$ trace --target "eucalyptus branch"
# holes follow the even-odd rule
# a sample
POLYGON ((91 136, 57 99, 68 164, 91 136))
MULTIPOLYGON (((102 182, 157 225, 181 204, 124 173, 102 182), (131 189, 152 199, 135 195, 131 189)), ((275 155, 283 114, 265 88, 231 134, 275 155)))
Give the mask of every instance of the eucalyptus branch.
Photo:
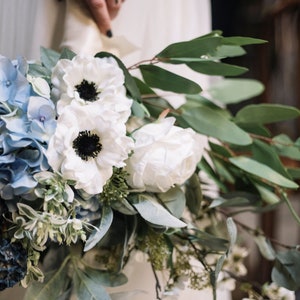
MULTIPOLYGON (((235 219, 233 219, 234 223, 237 224, 237 225, 248 233, 254 235, 258 235, 258 234, 267 238, 273 243, 283 248, 290 249, 294 249, 295 247, 296 246, 287 245, 282 243, 275 239, 271 237, 266 236, 265 234, 257 229, 253 229, 253 228, 235 219)), ((226 216, 227 217, 232 215, 230 214, 229 214, 223 210, 219 209, 218 208, 218 212, 219 212, 226 216)))
POLYGON ((144 63, 151 64, 155 64, 160 62, 158 58, 156 57, 155 57, 151 59, 146 59, 134 64, 134 65, 131 66, 127 68, 128 71, 136 69, 138 69, 141 64, 146 64, 144 63))
POLYGON ((151 262, 151 266, 154 276, 155 280, 156 284, 155 282, 156 298, 157 300, 161 300, 160 295, 161 289, 161 285, 160 285, 158 277, 155 269, 152 263, 151 262))
POLYGON ((290 201, 286 195, 285 193, 282 193, 283 200, 284 200, 289 210, 297 223, 300 225, 300 218, 299 216, 293 207, 290 201))
POLYGON ((292 143, 286 143, 278 141, 275 141, 271 138, 263 136, 257 135, 258 134, 249 133, 250 136, 259 140, 261 140, 267 142, 268 144, 275 145, 277 144, 280 145, 287 147, 290 147, 295 145, 292 143))
POLYGON ((149 99, 161 98, 164 96, 161 96, 153 94, 149 94, 147 95, 143 95, 142 98, 142 102, 149 104, 150 104, 155 107, 162 109, 162 110, 169 109, 170 113, 174 114, 175 115, 179 115, 181 114, 180 110, 171 108, 170 106, 166 107, 162 105, 148 101, 146 100, 149 99))

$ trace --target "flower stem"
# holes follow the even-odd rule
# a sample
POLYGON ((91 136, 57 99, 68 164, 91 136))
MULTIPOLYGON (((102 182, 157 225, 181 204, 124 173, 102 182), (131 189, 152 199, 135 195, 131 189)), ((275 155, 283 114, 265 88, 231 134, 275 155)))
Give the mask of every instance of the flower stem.
POLYGON ((300 218, 299 216, 293 207, 290 201, 287 197, 285 193, 282 194, 284 195, 282 195, 285 202, 292 215, 297 223, 300 225, 300 218))

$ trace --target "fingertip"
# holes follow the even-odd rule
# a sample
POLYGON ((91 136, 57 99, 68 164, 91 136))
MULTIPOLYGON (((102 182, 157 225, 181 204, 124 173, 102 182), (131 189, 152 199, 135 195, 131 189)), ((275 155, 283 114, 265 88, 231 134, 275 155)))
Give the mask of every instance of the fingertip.
POLYGON ((110 29, 106 31, 106 36, 110 38, 113 36, 112 31, 110 29))

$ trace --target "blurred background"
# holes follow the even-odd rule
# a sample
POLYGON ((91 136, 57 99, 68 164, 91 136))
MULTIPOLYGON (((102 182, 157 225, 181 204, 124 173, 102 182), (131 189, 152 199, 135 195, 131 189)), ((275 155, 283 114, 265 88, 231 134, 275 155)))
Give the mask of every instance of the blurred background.
MULTIPOLYGON (((223 31, 224 36, 246 36, 268 40, 266 44, 250 46, 246 47, 247 55, 232 59, 231 62, 245 66, 250 70, 243 76, 260 80, 265 86, 264 94, 250 100, 246 103, 274 103, 290 105, 300 108, 300 0, 212 0, 212 27, 223 31)), ((269 237, 286 245, 296 245, 300 243, 300 234, 299 227, 291 217, 285 206, 281 205, 276 211, 262 215, 242 215, 244 221, 255 227, 260 226, 269 237)), ((263 283, 271 280, 270 276, 272 264, 262 259, 255 245, 252 245, 247 265, 248 269, 248 277, 255 282, 263 283)), ((271 129, 289 135, 294 141, 299 135, 299 120, 282 123, 271 129)), ((291 195, 293 204, 299 215, 300 209, 299 193, 291 195)), ((240 108, 238 105, 230 107, 233 113, 240 108)), ((238 292, 234 295, 234 299, 241 299, 242 295, 238 292)), ((300 299, 299 291, 296 299, 300 299)))

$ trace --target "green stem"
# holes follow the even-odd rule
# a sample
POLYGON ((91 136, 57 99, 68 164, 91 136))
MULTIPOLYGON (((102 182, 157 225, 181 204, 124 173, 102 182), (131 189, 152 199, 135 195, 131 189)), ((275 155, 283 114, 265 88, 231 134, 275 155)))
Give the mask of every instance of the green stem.
POLYGON ((282 194, 284 195, 282 195, 285 202, 292 215, 298 224, 300 225, 300 218, 295 210, 292 205, 290 201, 287 197, 285 193, 282 194))

